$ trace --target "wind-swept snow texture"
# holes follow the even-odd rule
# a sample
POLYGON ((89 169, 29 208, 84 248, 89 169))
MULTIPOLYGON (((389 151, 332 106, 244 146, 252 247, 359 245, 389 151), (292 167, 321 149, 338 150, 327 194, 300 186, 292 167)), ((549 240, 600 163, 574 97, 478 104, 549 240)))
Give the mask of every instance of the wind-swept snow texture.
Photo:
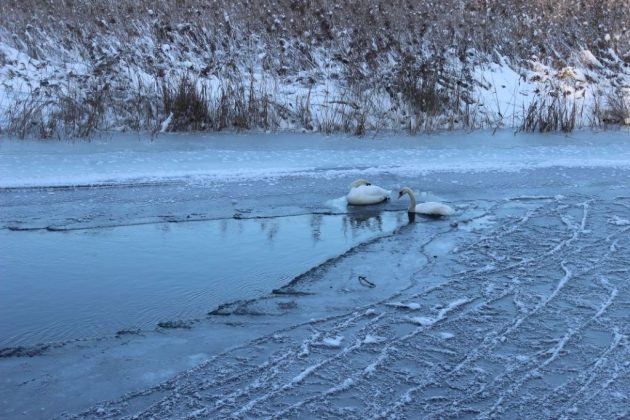
MULTIPOLYGON (((478 151, 479 166, 435 138, 426 139, 432 148, 395 148, 366 154, 370 181, 386 186, 409 185, 423 196, 451 203, 458 212, 448 219, 419 219, 361 244, 308 270, 271 294, 224 304, 190 329, 160 331, 14 350, 0 361, 0 413, 7 418, 60 417, 67 418, 502 418, 571 418, 596 419, 627 418, 630 414, 630 233, 630 197, 627 138, 593 140, 545 137, 536 155, 516 154, 514 147, 526 138, 507 136, 504 143, 478 151), (405 153, 430 168, 409 173, 397 170, 390 160, 405 153), (537 165, 546 156, 551 164, 537 165), (451 167, 435 168, 446 161, 451 167), (551 154, 559 158, 553 166, 551 154)), ((206 180, 207 195, 235 194, 236 206, 256 204, 256 212, 279 218, 298 210, 315 212, 326 208, 326 201, 342 196, 357 172, 340 166, 370 148, 353 151, 337 149, 337 166, 319 160, 314 169, 268 178, 206 180)), ((18 196, 53 191, 65 198, 52 204, 65 215, 83 211, 70 204, 84 193, 110 194, 108 200, 127 200, 123 188, 58 188, 3 188, 3 227, 44 228, 46 224, 18 196)), ((153 215, 126 203, 126 211, 101 207, 105 214, 80 226, 97 227, 109 216, 118 224, 141 216, 150 220, 153 215)), ((150 186, 158 201, 179 189, 193 192, 200 185, 179 180, 175 185, 150 186)), ((188 210, 207 206, 206 197, 170 208, 176 220, 183 221, 188 210)), ((405 212, 405 204, 395 201, 376 211, 405 212)), ((231 217, 229 198, 211 217, 231 217)), ((289 146, 278 152, 280 161, 296 151, 289 146)), ((59 217, 55 222, 71 228, 76 222, 59 217)))

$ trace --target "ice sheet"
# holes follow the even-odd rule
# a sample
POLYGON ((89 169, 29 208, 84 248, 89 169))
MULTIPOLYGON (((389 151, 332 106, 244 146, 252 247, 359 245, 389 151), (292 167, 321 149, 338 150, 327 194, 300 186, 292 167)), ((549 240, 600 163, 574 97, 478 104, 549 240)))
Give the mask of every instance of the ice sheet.
POLYGON ((622 418, 628 416, 629 362, 628 330, 630 237, 629 143, 625 132, 571 136, 518 136, 483 133, 443 135, 417 138, 355 139, 289 136, 274 140, 263 136, 235 139, 166 137, 155 142, 82 144, 1 143, 2 182, 25 185, 37 177, 38 187, 1 190, 1 226, 15 234, 65 235, 71 231, 101 231, 105 225, 121 228, 142 223, 191 226, 190 220, 282 220, 295 215, 345 217, 364 230, 375 226, 375 213, 392 214, 396 228, 339 253, 258 297, 227 302, 189 328, 138 331, 112 338, 57 342, 2 351, 0 413, 6 418, 48 418, 65 412, 80 418, 161 417, 179 418, 264 417, 449 417, 512 418, 526 411, 533 417, 622 418), (453 218, 433 220, 419 217, 408 225, 405 200, 394 200, 373 210, 344 207, 338 201, 358 174, 390 190, 409 185, 425 200, 449 202, 457 211, 453 218), (114 183, 93 188, 48 188, 64 165, 51 162, 67 153, 77 169, 67 177, 80 181, 93 167, 89 157, 102 152, 107 169, 93 172, 98 180, 113 176, 114 183), (148 167, 160 181, 147 184, 123 181, 145 177, 148 167), (216 167, 247 176, 212 175, 216 167), (170 163, 168 155, 181 146, 183 157, 170 163), (213 166, 217 155, 225 157, 225 167, 213 166), (144 152, 151 158, 145 168, 138 162, 144 152), (264 171, 272 166, 286 171, 279 175, 264 171), (111 147, 130 148, 119 157, 111 147), (254 167, 271 176, 249 172, 254 167), (248 159, 236 160, 240 150, 248 159))

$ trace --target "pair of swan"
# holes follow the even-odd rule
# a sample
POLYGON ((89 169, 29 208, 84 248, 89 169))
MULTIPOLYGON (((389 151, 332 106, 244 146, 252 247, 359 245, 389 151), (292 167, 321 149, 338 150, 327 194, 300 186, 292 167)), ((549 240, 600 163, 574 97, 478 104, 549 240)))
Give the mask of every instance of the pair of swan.
MULTIPOLYGON (((389 191, 377 186, 370 184, 366 179, 358 179, 351 184, 350 190, 346 197, 348 204, 353 205, 368 205, 381 203, 389 199, 389 191)), ((426 202, 417 204, 414 192, 408 187, 403 187, 399 192, 398 199, 402 198, 405 194, 409 195, 410 200, 410 204, 408 208, 408 213, 417 213, 432 216, 448 216, 454 214, 454 209, 445 204, 437 202, 426 202)))

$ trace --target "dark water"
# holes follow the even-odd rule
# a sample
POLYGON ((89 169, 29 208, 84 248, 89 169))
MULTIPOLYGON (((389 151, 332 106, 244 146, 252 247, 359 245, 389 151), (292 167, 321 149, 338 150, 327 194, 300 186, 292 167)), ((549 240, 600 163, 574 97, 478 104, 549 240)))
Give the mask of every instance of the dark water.
POLYGON ((222 303, 259 296, 287 283, 295 276, 365 240, 392 231, 405 215, 397 212, 386 212, 376 215, 310 215, 257 219, 225 220, 170 224, 154 224, 57 232, 39 231, 28 232, 0 231, 0 273, 0 346, 12 346, 114 334, 121 329, 152 329, 161 321, 199 318, 222 303))

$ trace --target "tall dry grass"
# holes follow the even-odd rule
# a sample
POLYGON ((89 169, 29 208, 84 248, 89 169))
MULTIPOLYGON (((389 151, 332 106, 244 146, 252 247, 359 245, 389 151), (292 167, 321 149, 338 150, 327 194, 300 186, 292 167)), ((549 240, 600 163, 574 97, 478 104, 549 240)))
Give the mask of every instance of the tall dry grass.
MULTIPOLYGON (((535 58, 557 68, 566 65, 577 50, 588 48, 610 67, 630 63, 630 7, 627 0, 446 0, 442 1, 368 0, 360 3, 329 0, 215 0, 46 0, 5 0, 0 3, 0 39, 40 63, 84 63, 88 71, 84 81, 61 74, 68 87, 52 92, 32 91, 18 97, 8 112, 6 132, 21 136, 88 135, 111 126, 137 130, 157 130, 171 113, 170 130, 275 129, 286 124, 328 132, 341 131, 360 135, 383 128, 404 129, 414 132, 446 127, 474 127, 484 124, 475 111, 468 74, 480 58, 499 54, 516 62, 535 58), (310 92, 290 100, 268 85, 297 85, 307 89, 328 79, 344 88, 316 105, 310 92), (446 63, 455 56, 462 68, 450 69, 446 63), (254 81, 254 70, 274 83, 254 81), (209 81, 220 80, 219 89, 209 81)), ((527 111, 526 127, 570 129, 574 110, 561 99, 546 99, 527 111)), ((624 114, 613 97, 607 103, 624 114)))

